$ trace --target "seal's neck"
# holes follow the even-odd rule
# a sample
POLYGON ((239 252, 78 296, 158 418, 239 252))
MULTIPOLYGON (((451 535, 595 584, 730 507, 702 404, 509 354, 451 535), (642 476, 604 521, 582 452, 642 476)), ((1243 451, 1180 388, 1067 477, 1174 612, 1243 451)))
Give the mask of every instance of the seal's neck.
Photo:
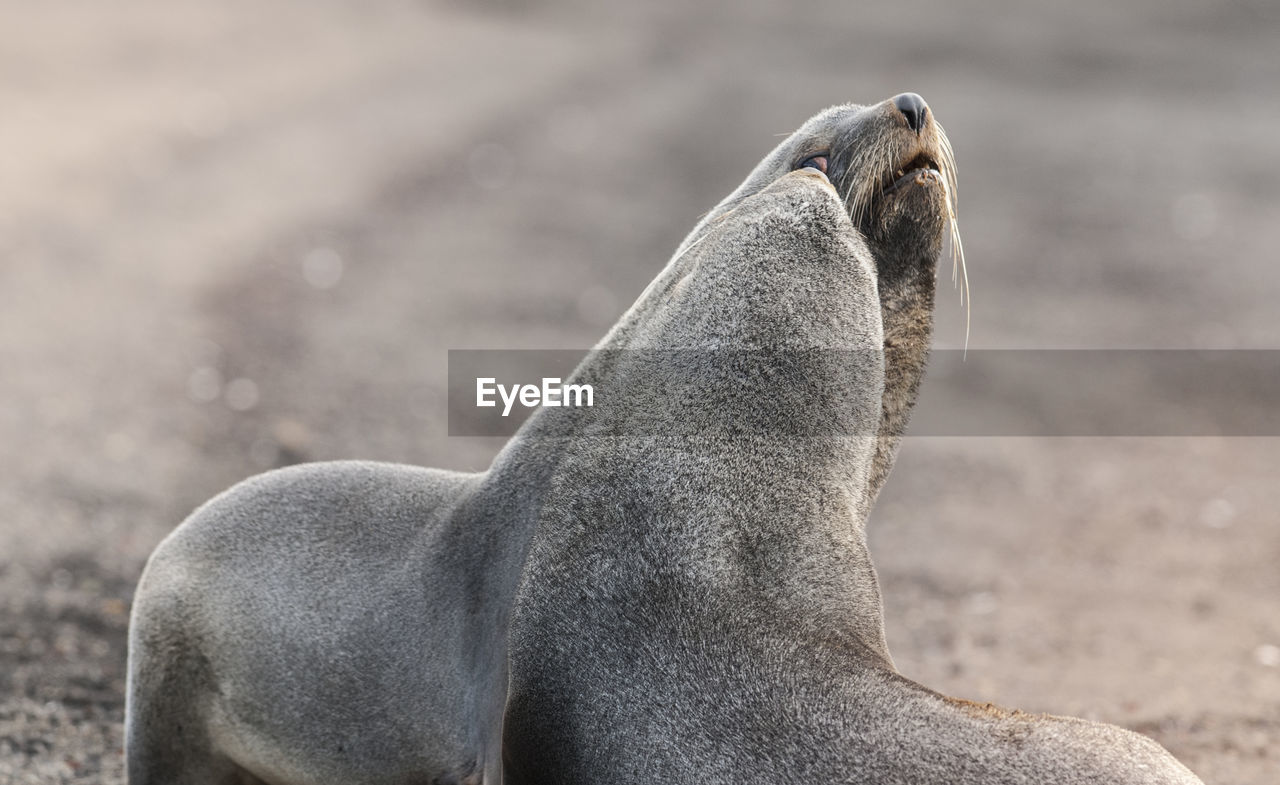
POLYGON ((879 285, 884 334, 885 381, 878 441, 869 484, 869 502, 873 504, 891 469, 917 399, 929 353, 933 324, 936 272, 936 263, 931 256, 904 270, 881 275, 879 285))
MULTIPOLYGON (((865 542, 864 524, 881 419, 884 368, 881 311, 873 259, 826 181, 795 174, 775 197, 741 205, 698 244, 681 253, 578 372, 580 379, 598 382, 596 407, 575 414, 571 449, 562 454, 545 501, 530 570, 572 571, 524 583, 529 597, 570 585, 645 608, 667 593, 718 605, 772 608, 774 615, 803 616, 852 632, 868 649, 886 660, 878 585, 865 542)), ((550 419, 542 413, 534 430, 550 419)))

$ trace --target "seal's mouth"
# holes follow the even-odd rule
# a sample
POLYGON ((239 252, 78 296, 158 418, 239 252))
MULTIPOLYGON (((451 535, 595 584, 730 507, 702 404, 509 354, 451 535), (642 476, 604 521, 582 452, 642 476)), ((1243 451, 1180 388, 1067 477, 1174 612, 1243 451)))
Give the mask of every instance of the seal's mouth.
MULTIPOLYGON (((928 192, 936 198, 913 200, 908 213, 922 210, 937 211, 943 220, 949 219, 954 210, 954 169, 946 147, 936 143, 916 144, 896 151, 892 145, 878 145, 862 151, 836 152, 831 159, 832 181, 848 208, 855 225, 866 231, 875 232, 888 217, 902 214, 901 198, 909 194, 918 195, 928 192)), ((805 161, 805 165, 820 168, 813 162, 824 163, 825 158, 815 157, 805 161)))
POLYGON ((934 158, 927 154, 920 154, 902 166, 886 173, 881 182, 880 194, 889 194, 913 183, 921 185, 927 184, 931 178, 940 178, 936 182, 940 182, 941 174, 941 167, 934 158))

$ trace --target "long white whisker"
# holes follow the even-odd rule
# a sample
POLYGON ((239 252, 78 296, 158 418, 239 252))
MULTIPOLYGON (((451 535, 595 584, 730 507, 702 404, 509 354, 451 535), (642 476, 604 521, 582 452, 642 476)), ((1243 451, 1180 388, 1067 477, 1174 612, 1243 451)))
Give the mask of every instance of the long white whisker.
POLYGON ((944 186, 946 193, 953 262, 952 283, 960 289, 961 304, 966 310, 965 356, 967 357, 967 350, 971 332, 972 297, 957 216, 958 206, 957 170, 952 146, 949 139, 941 126, 937 126, 938 138, 942 153, 944 174, 944 186))

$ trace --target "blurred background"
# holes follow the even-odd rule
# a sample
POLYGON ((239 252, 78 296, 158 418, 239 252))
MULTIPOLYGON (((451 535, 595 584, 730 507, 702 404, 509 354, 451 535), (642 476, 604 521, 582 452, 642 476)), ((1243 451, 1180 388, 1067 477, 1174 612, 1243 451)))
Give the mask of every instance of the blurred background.
MULTIPOLYGON (((960 215, 973 291, 971 348, 1280 348, 1280 6, 1270 0, 1025 3, 906 0, 873 8, 854 3, 390 2, 120 2, 7 4, 0 11, 0 702, 0 782, 120 782, 126 620, 133 587, 149 550, 197 504, 243 476, 294 461, 358 457, 481 470, 502 442, 446 436, 445 377, 448 348, 588 348, 654 276, 681 238, 786 133, 825 105, 921 92, 953 140, 960 171, 960 215)), ((903 674, 963 698, 1111 721, 1155 736, 1212 785, 1274 785, 1280 766, 1280 440, 1272 438, 909 438, 871 523, 871 545, 884 586, 890 647, 903 674)), ((943 268, 936 345, 961 347, 966 319, 943 268)))

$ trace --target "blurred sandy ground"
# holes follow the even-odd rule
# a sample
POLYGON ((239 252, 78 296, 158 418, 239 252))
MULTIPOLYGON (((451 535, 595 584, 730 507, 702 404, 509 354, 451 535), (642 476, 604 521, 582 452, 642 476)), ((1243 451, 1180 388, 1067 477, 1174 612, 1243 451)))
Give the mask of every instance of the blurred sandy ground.
MULTIPOLYGON (((364 457, 474 469, 484 467, 499 443, 445 436, 446 349, 588 347, 653 276, 684 233, 786 132, 824 105, 923 94, 953 139, 960 167, 961 217, 974 292, 972 347, 1279 348, 1280 7, 1271 2, 892 3, 892 10, 844 2, 704 4, 285 2, 172 2, 0 4, 0 773, 0 782, 120 781, 125 613, 144 556, 195 504, 244 475, 294 460, 364 457)), ((909 440, 873 520, 872 545, 885 587, 891 648, 903 673, 956 696, 1114 721, 1156 736, 1212 784, 1273 785, 1280 767, 1280 543, 1277 439, 913 439, 909 440)), ((964 314, 944 284, 937 345, 962 343, 964 314)))

